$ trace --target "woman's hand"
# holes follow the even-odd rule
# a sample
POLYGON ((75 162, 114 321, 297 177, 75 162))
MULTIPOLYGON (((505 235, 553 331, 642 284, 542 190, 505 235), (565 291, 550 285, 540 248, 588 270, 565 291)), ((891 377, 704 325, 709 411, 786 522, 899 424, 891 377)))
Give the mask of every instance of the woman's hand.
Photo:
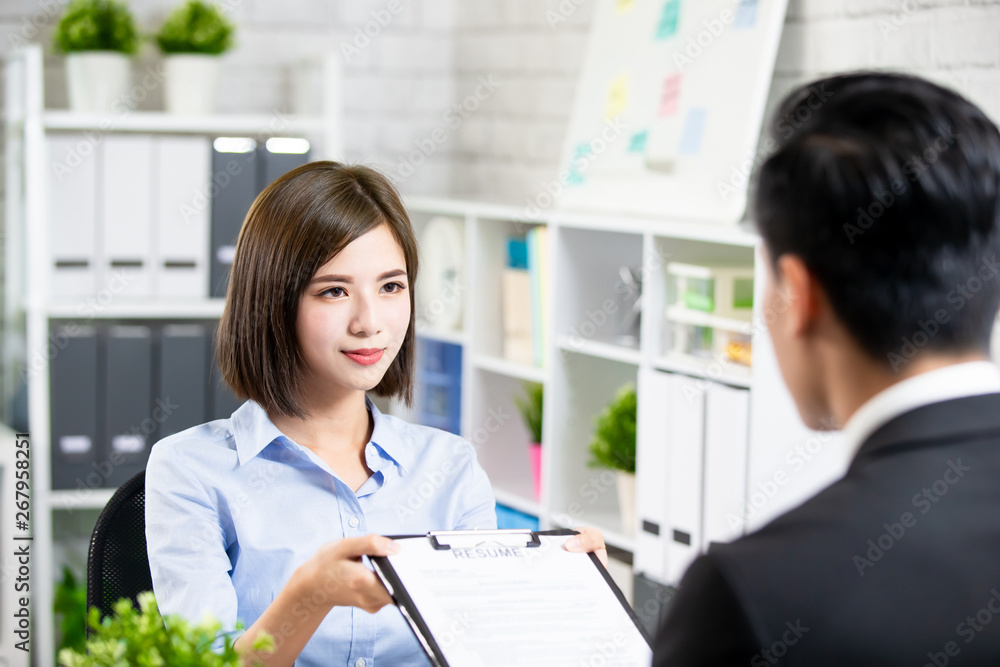
POLYGON ((606 547, 602 532, 594 528, 584 527, 579 527, 574 529, 581 534, 570 537, 563 545, 567 551, 576 552, 594 552, 601 561, 604 566, 608 567, 608 559, 606 547))
POLYGON ((327 606, 355 606, 372 614, 393 601, 390 595, 376 574, 362 563, 362 556, 385 556, 398 552, 399 548, 391 539, 378 535, 368 535, 363 537, 346 538, 324 544, 317 551, 300 569, 306 591, 324 592, 327 606))
POLYGON ((263 613, 235 642, 237 649, 244 652, 243 661, 245 665, 287 666, 293 663, 316 631, 322 620, 334 606, 355 606, 372 614, 393 601, 377 575, 362 564, 362 556, 385 556, 399 551, 398 545, 388 538, 376 535, 362 537, 343 539, 323 544, 313 556, 295 570, 290 579, 263 613), (258 653, 251 649, 255 638, 262 632, 267 632, 275 641, 275 651, 258 653), (295 624, 288 620, 294 616, 295 624))

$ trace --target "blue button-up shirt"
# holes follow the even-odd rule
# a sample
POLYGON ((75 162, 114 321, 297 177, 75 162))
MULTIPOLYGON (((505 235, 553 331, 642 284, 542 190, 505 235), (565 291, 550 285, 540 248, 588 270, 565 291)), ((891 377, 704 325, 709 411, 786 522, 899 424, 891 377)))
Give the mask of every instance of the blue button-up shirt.
MULTIPOLYGON (((420 534, 432 530, 485 529, 496 528, 495 503, 489 482, 469 441, 446 432, 384 415, 366 398, 374 423, 371 441, 365 446, 365 460, 373 475, 355 492, 345 484, 324 461, 280 432, 260 405, 248 400, 228 419, 206 423, 161 440, 152 448, 146 472, 146 535, 154 592, 161 612, 200 621, 207 611, 222 621, 225 631, 232 631, 238 621, 248 628, 263 613, 297 567, 313 555, 322 544, 343 538, 371 534, 420 534)), ((389 667, 429 664, 398 609, 390 605, 373 615, 354 607, 336 607, 327 615, 294 664, 298 665, 389 667)), ((320 605, 304 599, 287 623, 299 622, 320 605)))

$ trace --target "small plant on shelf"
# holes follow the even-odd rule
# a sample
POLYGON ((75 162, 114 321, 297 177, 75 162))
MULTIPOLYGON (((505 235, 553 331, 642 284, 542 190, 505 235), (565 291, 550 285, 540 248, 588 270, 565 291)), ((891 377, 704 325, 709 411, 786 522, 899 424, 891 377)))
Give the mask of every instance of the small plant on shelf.
POLYGON ((515 397, 515 402, 524 422, 532 437, 532 442, 540 444, 542 440, 542 419, 544 396, 544 384, 532 382, 525 382, 523 386, 524 391, 523 395, 515 397))
POLYGON ((623 532, 627 535, 634 535, 635 513, 636 426, 637 420, 637 398, 635 386, 630 384, 621 388, 614 399, 597 418, 593 441, 590 446, 591 460, 590 467, 605 467, 616 471, 619 506, 623 532))
POLYGON ((139 37, 134 18, 126 5, 118 0, 71 0, 53 32, 53 42, 56 51, 66 54, 66 77, 71 111, 90 113, 111 111, 127 97, 130 84, 130 57, 139 50, 139 37))
POLYGON ((523 395, 514 397, 515 403, 532 438, 529 449, 532 471, 534 496, 536 501, 541 499, 542 476, 541 461, 542 421, 544 398, 544 384, 532 382, 525 382, 523 386, 523 395))
POLYGON ((590 452, 592 456, 591 467, 604 467, 634 474, 636 457, 636 430, 637 398, 634 386, 626 384, 618 393, 612 403, 608 405, 597 419, 594 438, 590 446, 590 452))
POLYGON ((138 51, 139 39, 134 18, 125 3, 117 0, 71 0, 52 34, 56 50, 65 53, 85 51, 112 51, 132 55, 138 51))
POLYGON ((214 112, 220 75, 220 56, 232 48, 234 41, 235 26, 216 5, 200 0, 188 0, 168 15, 155 37, 161 51, 164 55, 166 80, 165 98, 166 110, 172 113, 195 114, 209 114, 214 112))
POLYGON ((160 49, 164 54, 187 53, 218 55, 231 49, 233 45, 234 26, 217 6, 198 0, 190 0, 184 4, 175 8, 167 17, 155 37, 160 49))
MULTIPOLYGON (((66 648, 59 652, 59 664, 65 667, 116 667, 120 665, 169 665, 173 667, 243 667, 241 653, 234 649, 230 637, 225 637, 222 651, 210 650, 222 626, 219 621, 208 618, 194 626, 179 616, 161 617, 152 592, 139 593, 138 599, 141 610, 135 610, 130 599, 124 598, 114 604, 114 615, 101 620, 99 610, 93 606, 88 612, 88 623, 94 634, 86 641, 86 653, 66 648)), ((263 633, 254 640, 252 651, 274 651, 274 639, 263 633)))

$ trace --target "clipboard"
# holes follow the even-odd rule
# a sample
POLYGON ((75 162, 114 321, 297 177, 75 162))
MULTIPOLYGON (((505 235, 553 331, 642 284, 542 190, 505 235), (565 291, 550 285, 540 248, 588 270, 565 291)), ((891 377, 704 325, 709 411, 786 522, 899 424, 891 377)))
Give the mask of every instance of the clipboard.
POLYGON ((567 537, 578 533, 572 530, 478 530, 470 531, 440 531, 419 535, 388 536, 400 545, 399 553, 369 559, 433 665, 440 667, 485 667, 517 665, 576 666, 583 664, 601 664, 607 667, 648 666, 652 660, 651 641, 623 594, 595 554, 568 552, 561 547, 567 537))

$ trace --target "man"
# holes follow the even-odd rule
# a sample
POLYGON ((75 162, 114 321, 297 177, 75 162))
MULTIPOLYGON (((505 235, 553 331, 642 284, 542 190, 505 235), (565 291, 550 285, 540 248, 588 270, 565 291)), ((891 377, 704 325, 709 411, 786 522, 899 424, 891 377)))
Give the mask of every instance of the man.
POLYGON ((843 423, 843 444, 855 454, 846 476, 799 507, 733 544, 714 546, 687 571, 655 643, 655 666, 727 665, 884 666, 1000 665, 1000 370, 988 360, 990 332, 1000 304, 1000 133, 979 109, 955 93, 915 77, 870 73, 831 77, 795 91, 781 104, 774 128, 778 147, 760 170, 754 205, 769 274, 764 306, 780 369, 804 422, 812 428, 843 423))

